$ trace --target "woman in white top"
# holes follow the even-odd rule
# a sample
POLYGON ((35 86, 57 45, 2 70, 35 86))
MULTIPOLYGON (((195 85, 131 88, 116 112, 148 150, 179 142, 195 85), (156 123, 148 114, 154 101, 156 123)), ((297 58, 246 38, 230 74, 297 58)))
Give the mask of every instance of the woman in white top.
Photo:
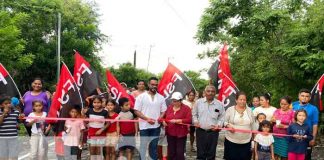
MULTIPOLYGON (((188 92, 187 95, 187 99, 182 101, 183 103, 184 104, 190 107, 191 109, 192 110, 195 103, 196 94, 195 90, 192 90, 188 92)), ((190 126, 190 141, 191 151, 194 152, 196 151, 193 147, 194 142, 195 138, 195 126, 190 126)))
POLYGON ((251 108, 247 107, 246 102, 246 94, 243 92, 239 92, 236 96, 236 105, 228 108, 226 111, 225 115, 224 126, 233 130, 228 131, 227 130, 225 134, 224 151, 224 159, 229 160, 250 160, 252 152, 251 151, 251 143, 252 133, 249 133, 235 132, 235 129, 253 130, 254 122, 253 116, 251 108))
POLYGON ((277 108, 274 107, 270 105, 270 95, 267 93, 260 96, 260 107, 257 107, 257 108, 253 110, 253 114, 255 118, 259 113, 264 113, 266 116, 266 120, 271 121, 272 118, 274 113, 275 112, 277 108))

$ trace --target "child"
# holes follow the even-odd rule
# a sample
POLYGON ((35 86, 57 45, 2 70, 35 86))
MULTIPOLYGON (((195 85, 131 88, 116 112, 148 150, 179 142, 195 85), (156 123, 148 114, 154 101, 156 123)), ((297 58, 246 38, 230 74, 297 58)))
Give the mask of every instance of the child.
MULTIPOLYGON (((45 135, 50 131, 51 125, 49 125, 46 129, 45 120, 33 119, 28 119, 26 120, 28 128, 29 127, 31 127, 31 133, 30 144, 31 148, 30 159, 45 159, 47 158, 47 154, 48 144, 45 135)), ((34 100, 32 103, 33 108, 33 112, 28 115, 28 117, 39 118, 44 118, 48 115, 44 112, 43 111, 44 106, 42 101, 38 100, 34 100)))
MULTIPOLYGON (((77 155, 81 152, 82 142, 82 134, 85 127, 82 120, 66 120, 65 123, 65 133, 66 133, 64 137, 64 150, 65 160, 75 160, 77 159, 77 155)), ((72 118, 78 118, 80 114, 79 112, 80 112, 77 108, 77 106, 73 106, 75 107, 71 109, 69 113, 69 117, 72 118)))
MULTIPOLYGON (((266 115, 264 113, 260 113, 256 116, 255 120, 254 127, 253 126, 254 130, 258 130, 259 129, 259 125, 262 121, 266 119, 266 115)), ((252 159, 254 160, 255 158, 254 147, 255 145, 253 140, 251 143, 252 157, 253 157, 252 159)), ((251 139, 254 139, 255 135, 256 134, 253 134, 253 138, 251 139)))
POLYGON ((272 135, 268 133, 272 131, 271 121, 264 120, 260 123, 259 127, 259 131, 261 131, 264 133, 260 133, 256 134, 254 141, 255 141, 254 152, 255 150, 255 159, 260 160, 274 160, 274 156, 273 147, 274 139, 272 135))
POLYGON ((257 113, 256 120, 256 121, 254 129, 257 130, 259 129, 259 125, 262 121, 266 120, 266 115, 263 113, 259 113, 258 115, 257 113))
POLYGON ((17 127, 19 116, 19 111, 14 110, 11 105, 11 101, 10 97, 2 96, 4 97, 0 97, 0 106, 1 110, 0 115, 0 147, 1 145, 0 154, 0 159, 18 159, 18 131, 16 125, 17 127))
MULTIPOLYGON (((116 158, 116 150, 115 148, 118 142, 118 139, 119 133, 117 133, 117 122, 111 122, 108 128, 107 129, 106 147, 106 160, 115 160, 116 158)), ((107 104, 106 109, 107 109, 109 114, 109 118, 107 119, 115 119, 119 116, 118 115, 115 111, 117 105, 115 101, 113 99, 109 99, 108 101, 107 99, 107 104)))
MULTIPOLYGON (((137 133, 138 132, 137 123, 131 122, 118 122, 117 125, 117 133, 120 133, 120 136, 122 136, 122 139, 120 145, 119 151, 119 155, 120 157, 123 156, 123 152, 126 152, 126 156, 128 160, 131 160, 132 158, 133 152, 135 148, 135 136, 137 133)), ((135 113, 134 115, 134 110, 130 108, 129 100, 126 98, 120 98, 119 101, 119 106, 121 107, 121 111, 119 114, 119 120, 134 120, 136 117, 135 113)))
POLYGON ((309 143, 309 141, 313 139, 313 137, 310 131, 310 129, 308 125, 304 123, 307 117, 307 114, 305 110, 301 109, 296 111, 294 117, 295 123, 292 123, 288 128, 288 135, 293 135, 290 137, 288 137, 288 159, 291 160, 304 160, 307 149, 307 147, 309 143))
MULTIPOLYGON (((108 126, 109 123, 105 123, 104 121, 90 121, 88 125, 89 126, 88 133, 88 140, 90 151, 90 158, 95 160, 96 159, 102 159, 101 154, 101 150, 102 150, 101 146, 105 144, 105 132, 104 132, 108 126)), ((94 96, 92 100, 92 104, 93 108, 85 109, 81 112, 88 118, 95 119, 100 119, 102 120, 108 118, 108 112, 102 108, 102 100, 100 96, 94 96)))

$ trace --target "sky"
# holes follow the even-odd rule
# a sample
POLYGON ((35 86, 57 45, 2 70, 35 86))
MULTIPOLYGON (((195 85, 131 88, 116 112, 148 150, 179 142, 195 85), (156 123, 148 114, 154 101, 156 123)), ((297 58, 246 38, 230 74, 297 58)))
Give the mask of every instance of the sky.
MULTIPOLYGON (((109 37, 109 43, 103 45, 103 50, 99 51, 99 56, 102 57, 102 63, 105 67, 109 67, 113 66, 118 68, 120 64, 128 62, 133 63, 133 57, 135 49, 137 54, 137 68, 144 69, 156 74, 162 73, 166 68, 169 61, 182 71, 188 70, 199 71, 203 69, 208 69, 213 61, 212 59, 198 60, 198 54, 208 49, 207 46, 199 45, 194 37, 197 31, 198 25, 205 8, 209 5, 208 0, 94 0, 98 5, 100 17, 100 23, 99 27, 103 33, 109 37)), ((202 78, 207 78, 207 73, 202 71, 202 78)))

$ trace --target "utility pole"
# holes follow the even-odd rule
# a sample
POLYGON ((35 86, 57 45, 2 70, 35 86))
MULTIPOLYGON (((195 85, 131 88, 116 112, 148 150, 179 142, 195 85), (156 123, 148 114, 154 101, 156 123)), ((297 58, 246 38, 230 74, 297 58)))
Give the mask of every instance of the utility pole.
POLYGON ((59 13, 57 14, 58 20, 57 24, 58 22, 57 35, 57 82, 59 81, 60 73, 60 60, 61 44, 61 13, 59 13))
POLYGON ((134 62, 133 63, 135 69, 136 67, 136 51, 135 49, 134 56, 134 62))
POLYGON ((151 50, 153 46, 154 45, 150 45, 149 54, 148 58, 148 62, 146 71, 148 72, 149 64, 150 62, 151 50))

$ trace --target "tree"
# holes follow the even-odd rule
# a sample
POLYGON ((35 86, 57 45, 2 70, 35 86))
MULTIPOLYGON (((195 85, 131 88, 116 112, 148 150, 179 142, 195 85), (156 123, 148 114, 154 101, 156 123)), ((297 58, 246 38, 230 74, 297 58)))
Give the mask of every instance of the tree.
POLYGON ((31 65, 33 60, 35 57, 34 55, 30 54, 21 55, 20 53, 25 49, 26 41, 22 38, 20 37, 21 33, 20 29, 22 24, 29 20, 29 19, 28 15, 24 13, 20 13, 15 15, 11 15, 9 12, 5 11, 0 11, 0 52, 1 62, 7 69, 11 71, 12 76, 16 76, 19 70, 23 70, 27 68, 31 65))
MULTIPOLYGON (((291 1, 287 0, 271 1, 255 1, 257 0, 248 1, 242 0, 230 1, 213 0, 202 16, 196 36, 199 43, 204 44, 212 42, 226 42, 230 44, 231 68, 234 79, 240 90, 245 91, 251 95, 269 92, 273 95, 274 102, 277 106, 279 98, 285 95, 290 95, 296 98, 299 88, 312 88, 316 81, 324 71, 324 39, 323 35, 324 19, 324 3, 320 0, 315 0, 311 3, 308 1, 291 1)), ((208 58, 214 56, 218 49, 205 53, 208 58)))
POLYGON ((209 83, 208 80, 206 80, 199 77, 201 76, 200 72, 190 71, 191 70, 187 71, 184 71, 184 74, 186 74, 186 76, 190 79, 194 86, 196 90, 200 92, 203 91, 208 84, 209 83))
POLYGON ((146 72, 146 71, 142 69, 138 69, 134 67, 131 63, 124 63, 120 65, 118 69, 112 68, 114 67, 109 68, 109 69, 119 82, 125 82, 128 86, 129 87, 135 87, 137 83, 139 80, 143 80, 146 82, 150 77, 155 76, 153 73, 146 72))
MULTIPOLYGON (((98 17, 99 17, 94 4, 87 3, 80 0, 44 0, 40 1, 36 0, 22 0, 12 1, 4 0, 3 4, 5 9, 0 13, 12 20, 12 25, 14 29, 4 33, 5 37, 9 37, 13 34, 13 41, 8 43, 12 44, 11 50, 1 50, 0 54, 7 54, 5 65, 9 67, 9 71, 15 70, 15 74, 14 78, 22 91, 26 90, 31 81, 34 77, 38 76, 44 79, 47 88, 56 83, 56 68, 57 60, 56 55, 57 47, 57 35, 56 31, 57 25, 57 16, 60 12, 62 16, 61 31, 61 60, 65 62, 70 68, 73 68, 73 49, 77 50, 87 59, 96 70, 103 73, 104 71, 100 63, 99 57, 95 54, 100 48, 102 43, 106 42, 107 37, 101 33, 98 27, 99 23, 98 17), (11 62, 21 62, 16 64, 11 62), (21 21, 16 20, 19 17, 21 21)), ((0 25, 2 29, 5 23, 0 25)))

